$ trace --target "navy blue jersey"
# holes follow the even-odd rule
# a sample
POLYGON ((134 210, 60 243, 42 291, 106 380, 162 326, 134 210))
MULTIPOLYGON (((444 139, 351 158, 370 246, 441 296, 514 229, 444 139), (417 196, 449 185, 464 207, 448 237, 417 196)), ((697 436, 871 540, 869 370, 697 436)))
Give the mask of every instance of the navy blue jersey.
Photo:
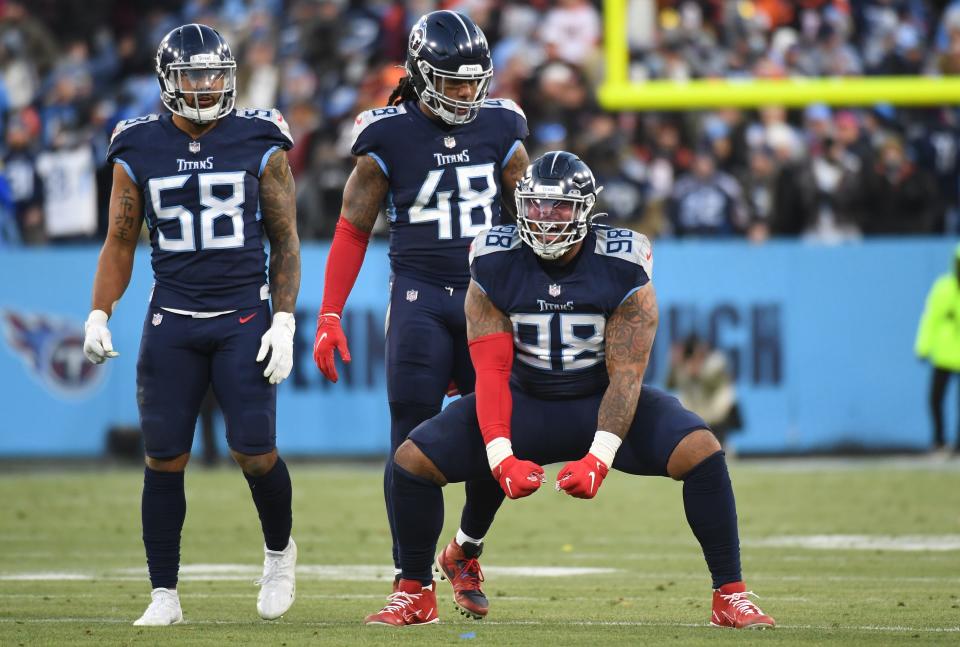
POLYGON ((216 126, 196 141, 173 124, 172 115, 152 115, 120 122, 114 131, 107 155, 108 161, 121 164, 142 192, 144 215, 150 234, 155 284, 152 301, 153 305, 195 311, 220 311, 254 306, 268 297, 262 220, 259 204, 259 178, 270 156, 278 149, 289 150, 293 143, 287 124, 277 110, 236 110, 218 121, 216 126))
POLYGON ((581 397, 602 391, 609 384, 605 361, 605 322, 623 301, 652 279, 652 254, 650 242, 644 235, 625 229, 593 226, 584 240, 582 250, 574 260, 562 267, 543 261, 521 241, 514 225, 493 228, 477 236, 469 258, 472 277, 496 307, 511 318, 514 330, 515 358, 511 382, 523 391, 543 399, 581 397))
POLYGON ((528 132, 525 116, 513 101, 505 99, 486 100, 476 119, 465 125, 450 126, 427 117, 415 101, 367 111, 358 116, 354 127, 352 150, 353 155, 369 155, 379 164, 389 182, 386 210, 391 224, 390 251, 391 268, 394 273, 442 286, 465 287, 469 281, 468 248, 476 233, 500 223, 501 171, 528 132))

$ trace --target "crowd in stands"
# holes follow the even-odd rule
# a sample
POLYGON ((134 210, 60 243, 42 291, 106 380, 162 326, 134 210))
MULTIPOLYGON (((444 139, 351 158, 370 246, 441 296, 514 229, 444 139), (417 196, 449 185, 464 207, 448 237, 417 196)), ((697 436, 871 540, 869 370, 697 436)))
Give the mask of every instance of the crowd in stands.
MULTIPOLYGON (((496 71, 490 96, 514 98, 527 112, 531 135, 526 145, 532 157, 555 148, 575 151, 591 166, 605 188, 600 197, 609 222, 636 228, 655 237, 746 237, 757 242, 782 235, 831 242, 855 239, 865 235, 958 233, 960 113, 955 106, 908 109, 884 105, 835 110, 817 103, 796 111, 772 105, 756 110, 606 113, 597 105, 595 89, 603 78, 601 3, 586 0, 119 0, 0 0, 0 126, 4 130, 0 184, 0 246, 95 240, 105 234, 111 170, 103 157, 112 128, 120 120, 162 110, 154 68, 155 48, 167 30, 186 22, 204 22, 222 31, 238 59, 238 107, 280 107, 297 142, 289 157, 297 182, 300 232, 304 240, 330 237, 338 217, 342 188, 353 164, 348 150, 354 115, 384 103, 399 79, 410 27, 421 14, 440 7, 466 12, 486 31, 496 71)), ((801 0, 797 1, 633 0, 630 21, 631 76, 633 80, 750 77, 947 74, 960 73, 960 0, 801 0)))

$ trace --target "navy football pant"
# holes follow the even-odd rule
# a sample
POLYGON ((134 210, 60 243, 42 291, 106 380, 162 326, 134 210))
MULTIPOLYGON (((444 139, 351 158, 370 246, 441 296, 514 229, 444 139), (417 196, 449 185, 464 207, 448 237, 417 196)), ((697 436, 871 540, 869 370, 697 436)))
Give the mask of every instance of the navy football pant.
MULTIPOLYGON (((200 405, 211 383, 224 413, 228 443, 232 450, 249 455, 266 454, 275 448, 276 388, 261 375, 265 364, 255 362, 261 337, 270 325, 270 308, 265 304, 212 318, 195 318, 150 307, 144 325, 137 368, 137 395, 146 454, 157 459, 171 458, 190 452, 200 405)), ((181 531, 186 511, 183 473, 158 472, 146 467, 142 503, 143 536, 152 587, 176 588, 181 531)), ((281 551, 287 544, 292 523, 290 478, 281 458, 269 473, 256 477, 247 475, 268 548, 281 551)))
MULTIPOLYGON (((468 350, 464 310, 465 288, 447 288, 402 276, 395 276, 392 282, 386 333, 386 359, 388 398, 391 415, 391 448, 384 475, 384 493, 388 518, 394 542, 394 563, 399 566, 391 489, 393 466, 392 455, 413 429, 440 412, 447 387, 452 379, 462 394, 473 393, 475 376, 468 350)), ((471 537, 483 538, 505 496, 487 470, 466 486, 467 498, 460 527, 471 537)))
POLYGON ((255 361, 262 336, 270 326, 270 309, 266 302, 258 306, 211 318, 198 318, 172 313, 151 305, 144 323, 137 369, 137 397, 146 454, 154 458, 170 458, 190 452, 201 403, 211 383, 224 415, 228 445, 232 450, 249 455, 265 454, 275 449, 276 386, 269 384, 262 374, 266 364, 255 361))
MULTIPOLYGON (((541 465, 578 460, 586 454, 594 438, 602 392, 588 397, 563 400, 540 400, 511 386, 513 402, 511 426, 513 452, 519 458, 533 461, 541 465)), ((708 429, 706 423, 697 415, 683 408, 676 398, 654 387, 643 385, 632 427, 616 455, 613 468, 630 474, 667 476, 667 462, 674 449, 686 435, 698 429, 708 429)), ((471 395, 454 402, 436 417, 417 428, 410 437, 444 475, 448 482, 459 482, 472 479, 489 472, 484 444, 476 416, 475 397, 471 395)))
MULTIPOLYGON (((513 402, 511 426, 513 450, 516 456, 543 465, 578 460, 586 454, 593 440, 602 394, 567 400, 540 400, 511 387, 513 402)), ((714 587, 740 579, 739 543, 733 493, 722 452, 717 452, 685 475, 683 498, 687 519, 702 548, 713 578, 714 587)), ((682 407, 677 399, 656 388, 644 385, 631 429, 615 458, 613 468, 630 474, 666 476, 669 458, 681 440, 693 431, 709 428, 700 417, 682 407)), ((489 473, 484 444, 476 418, 475 397, 471 395, 451 404, 440 414, 415 429, 409 437, 434 464, 449 482, 461 482, 489 473)), ((397 503, 397 517, 403 577, 429 582, 431 578, 429 557, 435 550, 443 515, 438 485, 397 468, 393 488, 397 503)))

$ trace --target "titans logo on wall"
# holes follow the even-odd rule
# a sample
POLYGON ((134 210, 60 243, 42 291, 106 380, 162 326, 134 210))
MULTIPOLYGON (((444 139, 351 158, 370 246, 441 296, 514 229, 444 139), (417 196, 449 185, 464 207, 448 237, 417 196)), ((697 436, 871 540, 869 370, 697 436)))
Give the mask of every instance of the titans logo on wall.
POLYGON ((83 396, 101 382, 105 372, 102 368, 87 361, 83 353, 82 322, 49 316, 44 314, 27 314, 6 310, 0 313, 4 334, 8 347, 23 361, 29 372, 49 390, 58 396, 75 397, 83 396))

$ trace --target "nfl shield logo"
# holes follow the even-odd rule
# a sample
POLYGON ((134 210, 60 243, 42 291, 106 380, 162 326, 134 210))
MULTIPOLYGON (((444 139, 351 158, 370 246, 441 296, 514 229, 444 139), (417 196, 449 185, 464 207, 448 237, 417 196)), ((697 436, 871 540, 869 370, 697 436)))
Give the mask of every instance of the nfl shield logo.
POLYGON ((163 318, 163 314, 161 313, 155 313, 152 318, 152 325, 155 326, 159 326, 161 323, 163 318))
POLYGON ((456 146, 456 142, 455 138, 451 136, 444 137, 444 144, 448 149, 452 149, 456 146))
POLYGON ((418 298, 418 291, 411 289, 412 290, 407 290, 406 295, 406 300, 409 302, 415 302, 418 298))
POLYGON ((191 141, 189 144, 189 151, 194 154, 199 153, 200 149, 200 142, 196 141, 191 141))
POLYGON ((561 286, 558 284, 551 284, 548 289, 548 292, 551 297, 558 297, 561 293, 561 286))

